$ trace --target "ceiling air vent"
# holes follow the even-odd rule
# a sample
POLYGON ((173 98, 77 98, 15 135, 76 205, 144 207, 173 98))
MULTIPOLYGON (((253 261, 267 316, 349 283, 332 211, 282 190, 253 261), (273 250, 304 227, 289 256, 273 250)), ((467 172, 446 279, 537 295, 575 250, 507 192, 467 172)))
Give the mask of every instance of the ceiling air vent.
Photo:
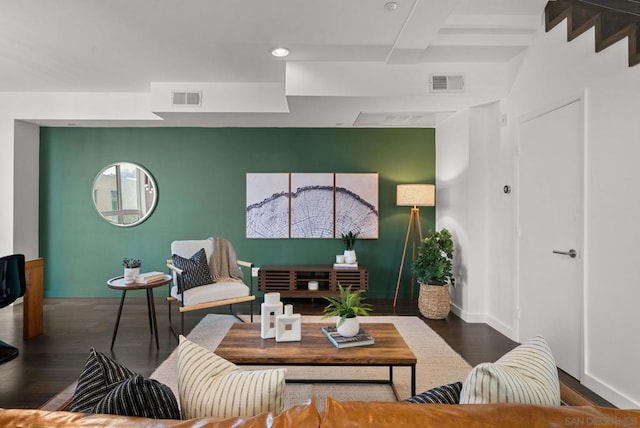
POLYGON ((358 116, 353 125, 356 126, 364 126, 369 127, 373 126, 394 127, 428 127, 435 126, 436 122, 436 114, 432 112, 393 112, 371 113, 361 112, 358 116))
POLYGON ((172 105, 177 106, 201 106, 202 95, 202 91, 172 91, 172 105))
POLYGON ((464 75, 460 74, 430 74, 430 92, 459 92, 464 91, 464 75))

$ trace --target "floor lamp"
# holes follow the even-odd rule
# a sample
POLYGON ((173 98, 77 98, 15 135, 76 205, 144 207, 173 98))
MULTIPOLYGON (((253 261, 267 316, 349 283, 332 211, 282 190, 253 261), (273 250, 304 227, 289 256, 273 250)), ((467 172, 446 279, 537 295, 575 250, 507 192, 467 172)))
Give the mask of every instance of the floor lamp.
MULTIPOLYGON (((410 235, 412 238, 412 263, 416 257, 417 243, 422 240, 422 231, 418 206, 435 206, 435 185, 427 184, 404 184, 402 185, 397 185, 397 206, 412 206, 410 215, 398 277, 395 292, 393 307, 396 307, 397 299, 410 235)), ((411 299, 413 300, 415 276, 412 272, 411 281, 411 299)))

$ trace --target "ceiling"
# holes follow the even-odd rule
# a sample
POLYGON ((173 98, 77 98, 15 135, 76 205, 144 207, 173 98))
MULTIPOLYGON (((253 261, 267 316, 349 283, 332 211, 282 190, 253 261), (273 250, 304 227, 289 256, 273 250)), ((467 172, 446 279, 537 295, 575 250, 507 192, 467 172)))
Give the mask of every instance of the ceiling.
POLYGON ((520 57, 541 27, 545 0, 395 0, 395 11, 386 0, 49 0, 0 0, 0 92, 111 93, 133 94, 148 101, 149 117, 113 120, 51 119, 33 119, 44 125, 117 126, 432 126, 453 112, 500 99, 506 94, 520 57), (431 92, 430 74, 464 76, 464 91, 431 92), (171 105, 171 91, 188 90, 201 92, 201 105, 189 107, 171 105), (285 59, 272 58, 269 50, 278 46, 287 46, 292 53, 285 59))

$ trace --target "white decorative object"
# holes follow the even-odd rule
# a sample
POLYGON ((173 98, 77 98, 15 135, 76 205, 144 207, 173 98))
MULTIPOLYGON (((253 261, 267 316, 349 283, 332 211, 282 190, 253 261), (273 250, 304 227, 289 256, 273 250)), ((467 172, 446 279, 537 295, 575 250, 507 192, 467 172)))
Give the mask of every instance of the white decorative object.
MULTIPOLYGON (((318 281, 309 281, 308 284, 308 290, 314 291, 318 290, 319 286, 318 281)), ((286 307, 285 308, 286 310, 286 307)))
POLYGON ((124 281, 126 284, 130 284, 134 282, 136 277, 140 273, 140 269, 139 267, 137 268, 124 268, 124 281))
POLYGON ((357 316, 352 318, 346 318, 342 324, 340 324, 340 317, 336 324, 337 330, 340 335, 346 337, 352 337, 358 334, 359 330, 359 320, 357 316))
POLYGON ((264 294, 264 302, 268 305, 274 305, 280 303, 280 293, 276 292, 270 292, 264 294))
POLYGON ((282 342, 301 341, 301 314, 293 314, 293 306, 289 304, 284 306, 284 314, 276 316, 276 337, 275 335, 276 342, 282 342))
POLYGON ((263 339, 276 337, 275 321, 278 315, 283 315, 283 304, 280 300, 280 293, 274 292, 273 293, 264 293, 264 303, 261 304, 261 336, 263 339))
POLYGON ((345 263, 345 258, 344 254, 339 254, 341 255, 336 255, 336 263, 341 264, 341 263, 345 263))
POLYGON ((355 250, 345 250, 344 253, 344 262, 347 263, 354 263, 358 260, 356 258, 356 254, 355 250))

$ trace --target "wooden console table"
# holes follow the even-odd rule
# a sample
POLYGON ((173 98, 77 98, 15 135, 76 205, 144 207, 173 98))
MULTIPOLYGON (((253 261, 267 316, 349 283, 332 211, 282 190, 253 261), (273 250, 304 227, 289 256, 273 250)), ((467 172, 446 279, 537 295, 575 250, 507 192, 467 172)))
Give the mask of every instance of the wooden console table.
POLYGON ((368 274, 367 269, 361 266, 357 268, 334 269, 333 266, 262 266, 259 271, 258 278, 259 291, 264 292, 279 292, 282 297, 309 298, 338 295, 338 283, 344 287, 351 285, 353 290, 368 290, 368 274), (309 281, 318 281, 318 290, 309 290, 308 285, 309 281))

